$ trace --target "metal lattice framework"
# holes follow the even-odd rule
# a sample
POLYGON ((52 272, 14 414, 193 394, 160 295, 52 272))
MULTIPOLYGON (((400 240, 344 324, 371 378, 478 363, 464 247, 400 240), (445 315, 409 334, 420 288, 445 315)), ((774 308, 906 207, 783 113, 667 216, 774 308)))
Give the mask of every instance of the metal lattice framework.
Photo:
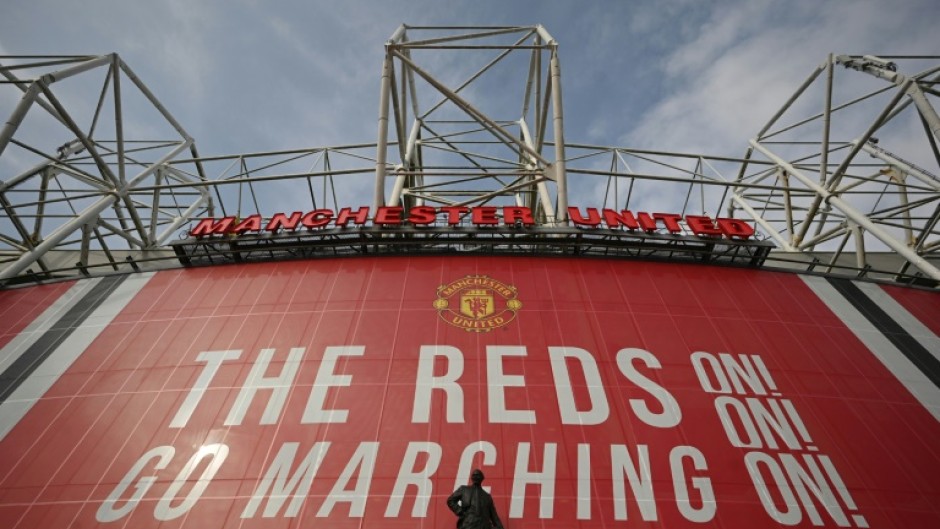
POLYGON ((735 188, 728 211, 745 210, 784 251, 812 255, 827 244, 835 246, 826 265, 835 264, 844 251, 854 253, 857 267, 862 270, 871 267, 871 250, 888 248, 904 259, 897 275, 904 274, 911 268, 937 282, 940 278, 937 262, 940 239, 937 223, 940 218, 940 153, 936 144, 940 136, 940 119, 934 106, 940 74, 937 57, 891 57, 832 55, 802 83, 798 90, 749 143, 747 154, 735 181, 742 183, 773 183, 770 191, 735 188), (918 73, 901 73, 899 65, 916 64, 926 67, 918 73), (749 160, 770 161, 772 165, 754 168, 749 160), (926 169, 908 157, 923 158, 926 169))
POLYGON ((400 26, 387 43, 382 75, 376 168, 375 205, 480 205, 508 199, 512 204, 530 207, 541 224, 563 223, 566 217, 567 199, 561 77, 557 43, 542 26, 481 28, 415 27, 400 26), (430 57, 435 64, 460 65, 452 82, 436 74, 426 63, 430 57), (387 169, 386 161, 389 127, 395 140, 399 162, 387 169), (387 177, 395 178, 390 193, 386 188, 387 177))
POLYGON ((159 249, 194 215, 211 207, 211 198, 206 188, 178 189, 164 184, 190 184, 202 178, 199 162, 192 164, 197 177, 168 164, 186 151, 197 157, 193 140, 117 54, 101 56, 29 57, 2 57, 3 86, 21 95, 0 132, 0 158, 5 176, 0 186, 0 202, 5 213, 0 228, 0 245, 4 259, 0 280, 8 280, 23 273, 53 275, 62 264, 49 262, 50 252, 64 247, 78 248, 78 268, 83 268, 93 250, 102 252, 115 270, 119 269, 111 248, 132 248, 145 252, 159 249), (124 113, 129 105, 138 113, 143 105, 150 111, 147 125, 128 128, 124 113), (86 100, 66 105, 67 98, 59 96, 60 91, 84 93, 86 100), (159 130, 166 136, 156 138, 139 133, 140 128, 148 132, 159 130))
MULTIPOLYGON (((904 281, 938 282, 940 192, 937 115, 933 107, 940 57, 829 57, 760 131, 742 158, 565 143, 559 45, 542 26, 453 28, 401 26, 386 44, 382 68, 377 142, 200 158, 189 135, 118 56, 0 57, 0 104, 13 106, 0 135, 0 281, 7 283, 175 266, 184 228, 197 218, 220 215, 237 217, 356 205, 371 194, 373 206, 514 205, 532 208, 539 228, 526 234, 498 233, 479 248, 506 247, 506 251, 607 254, 624 234, 590 235, 591 247, 562 241, 579 237, 566 218, 568 205, 736 216, 755 220, 760 233, 779 247, 768 259, 768 265, 904 281)), ((317 242, 261 240, 252 252, 312 257, 321 246, 338 255, 353 254, 367 242, 380 251, 417 251, 405 235, 370 228, 359 233, 323 231, 317 242)), ((618 242, 617 255, 671 258, 676 240, 663 240, 662 248, 646 241, 618 242)), ((466 241, 451 242, 445 227, 423 231, 421 252, 448 245, 466 252, 466 241)), ((217 248, 215 262, 238 258, 242 250, 217 248)), ((739 246, 686 251, 691 256, 740 250, 739 246)))

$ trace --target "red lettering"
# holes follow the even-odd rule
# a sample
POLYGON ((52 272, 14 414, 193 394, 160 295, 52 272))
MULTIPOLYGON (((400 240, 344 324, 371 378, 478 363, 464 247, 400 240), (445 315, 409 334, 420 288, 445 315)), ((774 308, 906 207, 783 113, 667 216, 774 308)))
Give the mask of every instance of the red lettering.
POLYGON ((681 215, 665 213, 654 213, 653 216, 654 219, 662 221, 667 230, 672 233, 679 233, 681 230, 678 220, 681 219, 681 215))
POLYGON ((190 232, 190 236, 200 237, 205 235, 222 234, 228 233, 231 226, 235 219, 235 217, 225 217, 216 222, 214 218, 202 219, 190 232))
POLYGON ((628 210, 624 210, 618 214, 615 210, 607 209, 603 209, 603 217, 609 228, 616 228, 622 225, 631 230, 635 230, 639 228, 639 224, 633 214, 628 210))
POLYGON ((514 225, 518 222, 526 226, 531 226, 535 224, 530 208, 526 207, 503 207, 504 222, 508 225, 514 225))
POLYGON ((251 215, 236 225, 231 231, 232 233, 241 234, 250 231, 261 231, 261 216, 256 214, 255 215, 251 215))
MULTIPOLYGON (((684 217, 671 213, 649 213, 626 210, 568 207, 568 215, 574 225, 598 228, 603 222, 611 229, 626 228, 632 231, 640 229, 651 233, 662 227, 672 233, 681 233, 683 229, 682 221, 689 231, 698 236, 714 236, 723 235, 728 238, 750 239, 755 233, 754 227, 743 219, 721 218, 713 219, 705 215, 689 215, 684 217)), ((323 227, 333 222, 338 226, 346 227, 350 222, 356 225, 366 225, 369 221, 369 207, 364 206, 354 210, 348 207, 343 208, 337 213, 329 209, 320 209, 309 212, 275 213, 262 229, 263 218, 256 213, 242 220, 232 217, 202 219, 188 233, 193 237, 266 231, 274 233, 280 230, 295 230, 301 224, 310 229, 323 227)), ((470 215, 471 222, 476 226, 495 225, 500 223, 500 208, 493 206, 446 206, 437 208, 430 206, 416 206, 407 211, 397 206, 381 206, 375 211, 374 225, 399 225, 407 222, 414 225, 430 225, 436 223, 439 214, 446 214, 446 223, 451 226, 460 225, 463 216, 470 215)), ((519 206, 501 207, 502 221, 509 226, 519 225, 532 226, 536 224, 531 208, 519 206)))
MULTIPOLYGON (((588 216, 586 219, 582 216, 579 207, 569 207, 568 210, 569 217, 575 225, 584 225, 596 227, 600 224, 601 220, 600 214, 596 208, 587 208, 586 211, 588 216)), ((616 216, 616 213, 611 210, 604 210, 607 211, 611 211, 612 214, 616 216)), ((629 214, 628 211, 623 213, 629 214)), ((609 219, 607 223, 611 223, 609 219)))
POLYGON ((469 208, 462 206, 446 206, 439 208, 441 212, 447 213, 448 219, 447 221, 449 225, 456 225, 460 223, 460 215, 465 213, 469 211, 469 208))
POLYGON ((402 223, 403 207, 387 206, 380 206, 377 211, 374 220, 374 224, 387 225, 397 225, 402 223))
POLYGON ((333 217, 333 210, 323 209, 319 209, 308 213, 302 217, 302 222, 304 226, 310 229, 321 227, 327 225, 333 217))
POLYGON ((497 211, 497 207, 487 206, 483 206, 479 207, 473 207, 471 214, 473 223, 477 225, 493 225, 498 224, 499 221, 496 215, 497 211))
POLYGON ((749 224, 743 220, 730 218, 718 218, 717 223, 720 230, 729 238, 740 237, 738 238, 746 239, 750 238, 755 232, 754 228, 749 224))
POLYGON ((369 209, 368 207, 361 207, 353 213, 351 208, 345 207, 338 212, 335 224, 338 226, 346 226, 351 219, 355 225, 363 225, 368 221, 369 209))
POLYGON ((266 231, 275 232, 282 227, 286 230, 294 230, 301 220, 302 212, 296 211, 298 212, 293 212, 289 218, 283 213, 278 213, 273 216, 265 228, 266 231))
POLYGON ((408 220, 411 223, 417 225, 427 225, 435 222, 437 213, 434 207, 428 206, 418 206, 410 209, 408 220))
POLYGON ((696 235, 703 236, 720 235, 722 232, 714 223, 710 217, 706 216, 693 216, 691 215, 686 217, 686 222, 692 232, 696 235))
POLYGON ((637 220, 639 224, 642 229, 648 232, 654 232, 656 229, 656 224, 654 219, 647 213, 643 212, 636 213, 637 220))

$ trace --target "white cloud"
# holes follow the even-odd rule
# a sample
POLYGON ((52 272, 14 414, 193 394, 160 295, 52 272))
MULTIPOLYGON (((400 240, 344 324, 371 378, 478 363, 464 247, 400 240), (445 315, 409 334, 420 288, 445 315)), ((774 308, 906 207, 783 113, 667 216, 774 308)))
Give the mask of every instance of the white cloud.
POLYGON ((697 74, 703 72, 729 48, 742 41, 744 37, 749 36, 756 31, 765 30, 764 24, 768 15, 768 1, 749 1, 735 9, 716 9, 706 21, 697 28, 698 32, 692 41, 673 52, 664 65, 664 73, 670 77, 680 77, 684 74, 697 74))
POLYGON ((916 6, 886 10, 880 4, 872 2, 830 2, 808 9, 806 3, 790 2, 782 13, 779 4, 770 10, 763 6, 738 5, 732 10, 725 4, 718 5, 692 38, 672 50, 661 68, 666 87, 664 96, 647 111, 634 129, 620 138, 621 143, 693 152, 740 154, 746 147, 746 140, 754 135, 784 103, 813 68, 824 61, 828 53, 902 53, 906 50, 922 53, 926 50, 923 39, 910 36, 931 33, 918 18, 916 6), (913 26, 923 26, 924 31, 914 31, 913 26))

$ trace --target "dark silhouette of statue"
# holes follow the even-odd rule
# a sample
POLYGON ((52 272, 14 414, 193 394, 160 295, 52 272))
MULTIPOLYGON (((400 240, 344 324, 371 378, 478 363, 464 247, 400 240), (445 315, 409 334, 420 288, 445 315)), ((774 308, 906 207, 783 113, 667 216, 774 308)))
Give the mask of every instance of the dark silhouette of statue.
POLYGON ((461 486, 448 497, 447 502, 448 507, 458 516, 457 529, 489 529, 494 528, 503 529, 503 526, 496 512, 491 496, 480 486, 485 476, 478 468, 471 473, 471 486, 461 486))

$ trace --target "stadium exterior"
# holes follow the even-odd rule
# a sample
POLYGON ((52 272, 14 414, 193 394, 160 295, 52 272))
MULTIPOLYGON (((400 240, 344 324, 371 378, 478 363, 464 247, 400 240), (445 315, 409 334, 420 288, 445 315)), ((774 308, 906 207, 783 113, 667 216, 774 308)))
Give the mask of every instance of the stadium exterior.
POLYGON ((20 99, 0 133, 0 251, 0 518, 7 527, 448 527, 456 521, 443 500, 481 467, 506 528, 697 527, 933 527, 940 524, 940 269, 937 91, 939 57, 828 56, 737 158, 566 143, 558 44, 544 27, 424 28, 401 26, 385 45, 376 143, 211 157, 199 156, 191 136, 119 56, 4 58, 0 70, 20 99), (59 87, 90 88, 91 110, 66 108, 59 87), (922 148, 900 141, 911 122, 923 129, 922 148), (457 74, 441 77, 431 66, 458 63, 457 74))

